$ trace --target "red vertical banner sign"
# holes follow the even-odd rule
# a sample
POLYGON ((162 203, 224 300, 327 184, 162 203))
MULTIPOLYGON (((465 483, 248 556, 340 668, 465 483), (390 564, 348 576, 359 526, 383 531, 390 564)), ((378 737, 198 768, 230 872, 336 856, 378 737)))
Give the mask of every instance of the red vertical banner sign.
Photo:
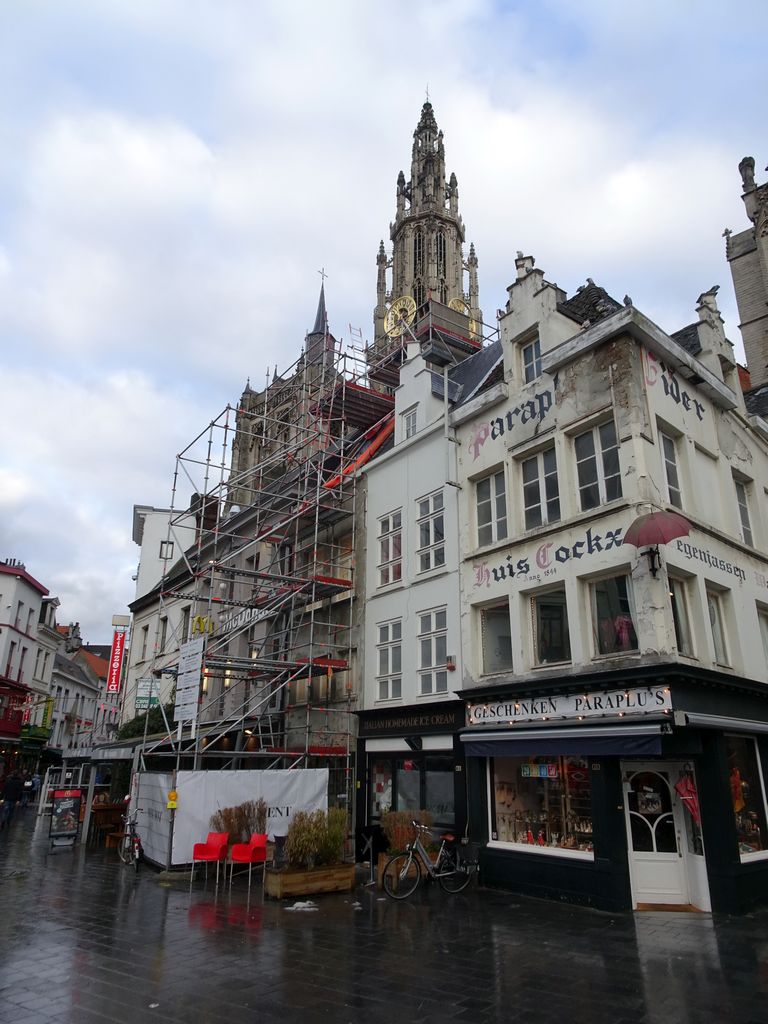
POLYGON ((120 687, 122 664, 125 638, 126 632, 115 630, 113 637, 106 688, 106 692, 115 694, 119 693, 120 687))

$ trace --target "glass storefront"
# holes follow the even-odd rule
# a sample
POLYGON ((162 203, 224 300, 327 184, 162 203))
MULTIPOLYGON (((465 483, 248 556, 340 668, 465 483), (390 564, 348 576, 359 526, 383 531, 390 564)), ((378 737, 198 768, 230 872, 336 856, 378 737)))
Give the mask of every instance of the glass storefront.
POLYGON ((491 769, 492 776, 491 835, 494 841, 525 847, 530 851, 561 850, 593 856, 591 789, 587 760, 577 757, 550 756, 546 757, 505 757, 493 759, 491 769))
POLYGON ((766 805, 763 781, 760 769, 755 738, 743 736, 726 735, 726 744, 731 800, 738 839, 740 856, 744 858, 768 849, 768 829, 766 825, 766 805))
POLYGON ((450 826, 455 823, 454 790, 454 760, 452 756, 414 754, 414 756, 386 756, 373 758, 370 764, 370 822, 378 822, 382 814, 392 810, 429 810, 435 825, 450 826))

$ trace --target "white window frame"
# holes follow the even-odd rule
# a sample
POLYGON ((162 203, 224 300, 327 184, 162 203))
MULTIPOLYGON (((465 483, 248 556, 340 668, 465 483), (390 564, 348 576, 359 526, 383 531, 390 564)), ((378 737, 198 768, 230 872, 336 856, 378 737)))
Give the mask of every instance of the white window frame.
POLYGON ((511 631, 510 608, 509 599, 479 609, 480 654, 481 658, 480 672, 484 675, 490 675, 502 673, 508 673, 513 671, 513 657, 511 643, 511 631), (490 618, 500 612, 499 617, 505 616, 509 640, 509 650, 507 663, 502 663, 503 655, 500 650, 497 656, 498 664, 489 664, 490 659, 487 644, 497 639, 497 634, 489 628, 490 618))
POLYGON ((694 657, 693 637, 689 604, 689 585, 686 580, 673 574, 669 574, 668 579, 669 586, 670 606, 672 613, 676 647, 680 655, 687 657, 694 657))
POLYGON ((667 496, 670 503, 677 508, 683 510, 682 493, 677 455, 677 442, 675 436, 659 428, 659 437, 662 460, 667 490, 667 496))
POLYGON ((589 586, 594 653, 596 658, 605 657, 618 657, 628 654, 636 654, 639 650, 638 624, 630 573, 621 572, 601 576, 590 581, 589 586), (599 619, 597 601, 597 587, 611 580, 624 580, 626 608, 619 611, 612 621, 599 619), (608 623, 616 645, 612 650, 603 650, 602 646, 609 647, 611 638, 603 633, 603 623, 608 623), (622 646, 621 640, 630 638, 629 630, 630 626, 635 638, 634 646, 622 646))
POLYGON ((165 561, 173 559, 174 547, 174 542, 172 541, 165 540, 160 542, 160 549, 159 556, 161 560, 165 561))
POLYGON ((417 430, 417 406, 414 406, 402 413, 403 435, 404 439, 408 439, 416 434, 417 430))
POLYGON ((542 525, 560 521, 562 513, 560 500, 556 450, 553 444, 538 452, 520 460, 520 475, 523 494, 523 511, 525 530, 534 529, 542 525), (536 476, 530 480, 525 481, 526 466, 535 466, 536 476), (547 470, 545 462, 550 453, 554 460, 554 469, 547 470), (531 521, 531 514, 538 509, 538 522, 531 521), (529 499, 535 490, 537 500, 529 504, 529 499), (554 480, 554 493, 550 493, 552 480, 554 480))
POLYGON ((417 500, 419 540, 417 552, 420 573, 445 566, 445 512, 443 498, 443 491, 439 490, 417 500))
POLYGON ((758 623, 762 641, 765 661, 768 666, 768 608, 762 607, 758 605, 757 607, 758 623))
POLYGON ((418 623, 418 660, 419 696, 426 697, 438 694, 447 694, 447 607, 443 606, 417 613, 418 623))
POLYGON ((393 619, 376 624, 376 694, 375 701, 380 702, 402 699, 402 619, 393 619))
POLYGON ((168 616, 161 616, 159 622, 159 636, 158 653, 161 654, 165 651, 168 635, 168 616))
POLYGON ((378 587, 388 586, 402 581, 402 509, 396 509, 378 519, 378 533, 377 537, 378 549, 377 575, 378 587), (399 551, 395 555, 395 549, 399 545, 399 551))
POLYGON ((527 342, 521 344, 521 355, 523 380, 525 384, 532 382, 540 377, 542 372, 541 365, 541 349, 539 336, 536 337, 527 342))
POLYGON ((742 538, 745 544, 751 547, 755 546, 749 510, 749 481, 734 475, 734 485, 739 515, 742 538))
POLYGON ((573 437, 574 453, 576 463, 580 510, 586 511, 612 501, 620 499, 623 495, 621 479, 620 444, 614 419, 608 419, 596 424, 588 430, 580 432, 573 437), (579 441, 590 436, 592 444, 592 453, 579 459, 577 450, 579 441), (582 479, 582 467, 589 462, 594 462, 596 480, 584 483, 582 479), (584 491, 597 485, 598 501, 589 505, 584 503, 584 491), (614 451, 619 468, 616 473, 606 474, 606 463, 614 451), (606 427, 613 427, 613 443, 603 446, 604 432, 606 427), (608 481, 616 481, 618 493, 608 498, 608 481))
POLYGON ((508 520, 505 473, 503 468, 480 479, 475 482, 475 510, 477 525, 478 546, 483 547, 508 538, 508 520), (489 494, 481 496, 481 491, 487 485, 489 494))
POLYGON ((720 591, 707 586, 706 594, 708 617, 714 653, 714 660, 716 664, 725 667, 731 667, 725 624, 725 619, 723 595, 720 591))

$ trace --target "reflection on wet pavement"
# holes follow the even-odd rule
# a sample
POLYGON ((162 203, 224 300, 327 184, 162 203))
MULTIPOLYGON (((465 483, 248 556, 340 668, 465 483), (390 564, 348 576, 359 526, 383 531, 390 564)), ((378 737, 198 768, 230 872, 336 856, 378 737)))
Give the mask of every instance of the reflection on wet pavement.
POLYGON ((218 1022, 381 1024, 413 1019, 421 1024, 516 1022, 555 1024, 692 1024, 727 1021, 731 1024, 766 1024, 768 1017, 768 911, 740 919, 669 913, 610 915, 473 888, 454 898, 429 888, 407 902, 394 903, 365 887, 352 894, 313 898, 318 910, 290 913, 291 903, 265 902, 257 885, 248 901, 245 881, 232 887, 197 884, 190 896, 186 880, 169 883, 144 866, 137 875, 121 864, 113 850, 50 850, 45 818, 37 829, 31 810, 0 834, 0 1024, 175 1022, 179 1024, 218 1022))

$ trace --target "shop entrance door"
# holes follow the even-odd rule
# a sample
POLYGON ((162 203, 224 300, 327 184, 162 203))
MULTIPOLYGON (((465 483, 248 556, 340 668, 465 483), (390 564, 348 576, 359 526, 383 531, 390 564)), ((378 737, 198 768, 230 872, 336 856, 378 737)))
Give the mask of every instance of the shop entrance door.
POLYGON ((690 766, 679 763, 628 763, 622 765, 625 810, 633 901, 633 905, 691 905, 703 910, 710 910, 695 784, 690 766), (683 807, 683 799, 689 802, 683 807))

